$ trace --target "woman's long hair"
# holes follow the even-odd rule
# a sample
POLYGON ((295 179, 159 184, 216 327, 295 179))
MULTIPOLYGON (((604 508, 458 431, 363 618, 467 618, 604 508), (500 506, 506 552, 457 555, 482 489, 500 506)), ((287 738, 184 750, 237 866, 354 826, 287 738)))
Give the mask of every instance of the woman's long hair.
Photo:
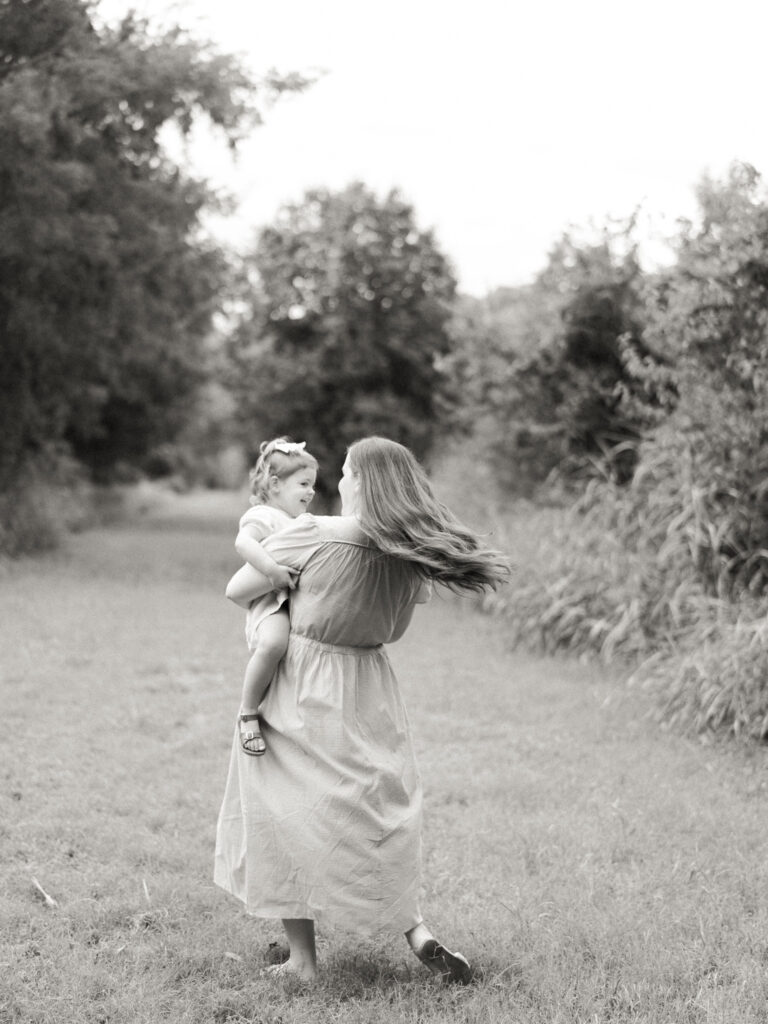
POLYGON ((359 481, 358 514, 362 528, 381 551, 412 563, 420 575, 458 591, 481 591, 488 588, 494 589, 510 575, 510 563, 501 552, 481 547, 475 534, 460 522, 449 509, 437 500, 425 472, 408 448, 389 439, 373 436, 354 442, 348 449, 349 467, 359 481))

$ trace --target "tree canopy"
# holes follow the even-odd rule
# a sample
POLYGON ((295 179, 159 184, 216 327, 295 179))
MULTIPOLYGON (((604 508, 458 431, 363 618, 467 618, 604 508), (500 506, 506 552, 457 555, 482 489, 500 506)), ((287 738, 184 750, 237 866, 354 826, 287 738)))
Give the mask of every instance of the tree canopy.
POLYGON ((472 401, 501 482, 521 493, 534 491, 551 471, 607 474, 626 481, 635 463, 634 445, 645 422, 644 402, 654 402, 654 396, 643 393, 626 363, 634 356, 652 358, 643 340, 642 274, 631 235, 632 222, 605 228, 601 238, 582 243, 566 232, 552 249, 547 264, 530 285, 494 292, 475 310, 475 325, 468 330, 464 320, 457 327, 458 344, 453 366, 472 401))
POLYGON ((448 326, 456 284, 452 270, 430 233, 417 228, 412 207, 395 191, 381 201, 359 182, 340 192, 321 190, 308 192, 302 202, 286 206, 274 224, 263 231, 250 263, 252 278, 247 311, 235 333, 232 346, 239 414, 244 437, 253 449, 260 438, 285 432, 306 441, 321 462, 321 487, 332 492, 347 444, 361 435, 381 433, 401 441, 422 457, 429 451, 440 423, 446 418, 449 390, 443 363, 452 346, 448 326))
POLYGON ((690 549, 702 578, 716 593, 745 586, 757 592, 768 589, 768 492, 765 484, 768 467, 768 191, 753 167, 734 163, 724 181, 705 177, 697 190, 700 213, 696 223, 685 224, 678 241, 676 263, 657 279, 652 290, 646 336, 656 350, 665 352, 671 364, 676 401, 668 419, 650 436, 644 453, 649 489, 670 491, 685 514, 678 519, 688 534, 690 549))
POLYGON ((256 101, 283 87, 300 88, 302 80, 255 82, 237 62, 175 28, 155 37, 146 21, 129 14, 117 27, 95 27, 92 5, 78 0, 0 0, 0 360, 0 484, 8 485, 31 458, 64 443, 98 476, 106 477, 121 463, 136 464, 157 443, 172 437, 204 372, 202 347, 227 269, 223 255, 200 231, 200 212, 218 202, 209 188, 174 164, 163 149, 160 130, 170 123, 186 134, 197 117, 206 116, 232 145, 260 120, 256 101))

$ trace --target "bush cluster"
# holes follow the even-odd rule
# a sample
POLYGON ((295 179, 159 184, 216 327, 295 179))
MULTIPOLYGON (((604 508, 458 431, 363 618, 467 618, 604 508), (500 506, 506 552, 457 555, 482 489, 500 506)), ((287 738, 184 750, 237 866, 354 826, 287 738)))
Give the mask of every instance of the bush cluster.
POLYGON ((93 490, 82 467, 73 458, 53 447, 39 453, 36 459, 28 461, 16 481, 15 488, 0 492, 0 554, 12 557, 32 552, 43 552, 56 549, 67 532, 80 530, 91 522, 94 512, 93 490))
MULTIPOLYGON (((572 420, 568 453, 559 463, 558 482, 575 496, 540 546, 540 572, 528 575, 495 605, 508 616, 513 636, 549 651, 566 650, 626 663, 657 698, 662 720, 696 730, 708 729, 765 739, 768 731, 768 651, 763 624, 768 607, 768 199, 754 170, 736 165, 725 182, 703 181, 699 191, 701 222, 683 227, 673 267, 637 283, 636 294, 642 298, 640 339, 626 332, 614 341, 623 371, 614 375, 614 420, 637 431, 637 438, 623 437, 618 448, 631 452, 628 476, 616 472, 616 451, 600 456, 599 445, 576 447, 572 420)), ((560 395, 583 391, 575 373, 560 381, 560 395)), ((582 417, 583 437, 596 437, 593 420, 582 417)), ((530 381, 531 358, 520 361, 523 375, 530 381)), ((563 315, 563 338, 567 338, 573 316, 563 315)), ((542 366, 552 356, 539 353, 542 366)), ((513 456, 505 469, 513 476, 513 456)))

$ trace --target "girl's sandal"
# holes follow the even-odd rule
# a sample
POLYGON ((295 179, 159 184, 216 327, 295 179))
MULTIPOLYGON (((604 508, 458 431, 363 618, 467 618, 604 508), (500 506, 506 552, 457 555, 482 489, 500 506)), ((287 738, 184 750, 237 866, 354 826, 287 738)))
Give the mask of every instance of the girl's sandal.
POLYGON ((443 984, 457 983, 467 985, 472 979, 472 970, 466 958, 460 953, 454 953, 448 950, 439 943, 433 937, 424 942, 418 949, 414 949, 415 955, 435 974, 439 976, 443 984))
MULTIPOLYGON (((261 756, 265 754, 266 748, 262 734, 258 726, 254 729, 244 732, 241 726, 240 731, 240 738, 242 750, 247 754, 251 756, 261 756)), ((251 721, 259 721, 259 714, 238 714, 238 724, 240 724, 251 721)))

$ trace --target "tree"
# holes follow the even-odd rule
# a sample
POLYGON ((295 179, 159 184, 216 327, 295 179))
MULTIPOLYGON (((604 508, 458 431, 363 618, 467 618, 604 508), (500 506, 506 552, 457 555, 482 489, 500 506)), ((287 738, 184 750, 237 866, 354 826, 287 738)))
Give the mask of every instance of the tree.
POLYGON ((533 491, 552 472, 605 475, 626 482, 635 466, 637 441, 646 422, 645 405, 657 401, 636 380, 628 365, 633 359, 656 359, 643 342, 643 278, 631 237, 632 223, 617 230, 605 229, 601 241, 579 242, 566 233, 552 250, 547 265, 530 286, 491 294, 486 302, 487 329, 482 350, 477 344, 464 376, 474 373, 481 382, 478 401, 483 429, 501 481, 511 488, 525 493, 533 491))
POLYGON ((438 429, 449 419, 449 382, 442 366, 452 346, 448 323, 456 286, 452 270, 430 233, 417 229, 412 207, 394 191, 381 201, 359 182, 338 193, 322 190, 308 192, 301 203, 285 206, 275 224, 262 232, 250 264, 253 294, 232 339, 233 380, 244 437, 253 448, 259 438, 286 432, 306 442, 321 462, 320 489, 329 498, 348 443, 360 436, 380 432, 410 446, 420 458, 429 452, 438 429))
POLYGON ((184 134, 204 114, 235 147, 239 136, 260 120, 255 99, 304 82, 273 77, 267 85, 254 82, 233 59, 193 40, 178 27, 154 38, 147 22, 129 14, 116 28, 95 28, 89 4, 78 0, 0 0, 0 361, 0 485, 8 487, 30 461, 65 442, 99 479, 108 477, 119 463, 136 465, 156 443, 169 440, 182 425, 191 396, 206 373, 202 348, 227 270, 225 258, 200 230, 200 213, 218 201, 205 184, 185 174, 162 150, 160 131, 172 123, 184 134))
POLYGON ((684 547, 705 585, 718 594, 746 587, 757 593, 768 588, 768 347, 768 194, 757 172, 748 165, 734 164, 723 182, 704 177, 697 190, 700 212, 697 224, 685 224, 679 240, 676 264, 656 280, 645 338, 654 349, 667 355, 674 368, 673 381, 676 398, 673 412, 648 441, 643 453, 645 488, 638 496, 638 505, 664 496, 684 547))

